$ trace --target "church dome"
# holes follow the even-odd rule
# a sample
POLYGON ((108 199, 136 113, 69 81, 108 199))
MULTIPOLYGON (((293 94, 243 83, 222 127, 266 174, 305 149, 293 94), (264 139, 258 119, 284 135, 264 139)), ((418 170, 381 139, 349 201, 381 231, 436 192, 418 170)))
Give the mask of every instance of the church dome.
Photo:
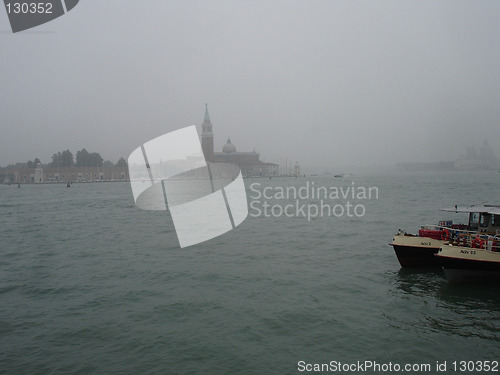
POLYGON ((222 152, 225 153, 232 153, 236 152, 236 148, 231 142, 230 138, 228 138, 227 142, 223 147, 222 152))

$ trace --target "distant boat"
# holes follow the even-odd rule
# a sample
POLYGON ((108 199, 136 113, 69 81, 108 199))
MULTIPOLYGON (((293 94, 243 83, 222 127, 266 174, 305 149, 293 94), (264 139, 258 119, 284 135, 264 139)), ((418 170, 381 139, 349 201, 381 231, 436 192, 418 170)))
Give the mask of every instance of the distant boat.
POLYGON ((343 178, 344 177, 344 173, 339 173, 341 174, 336 174, 335 173, 334 178, 343 178))

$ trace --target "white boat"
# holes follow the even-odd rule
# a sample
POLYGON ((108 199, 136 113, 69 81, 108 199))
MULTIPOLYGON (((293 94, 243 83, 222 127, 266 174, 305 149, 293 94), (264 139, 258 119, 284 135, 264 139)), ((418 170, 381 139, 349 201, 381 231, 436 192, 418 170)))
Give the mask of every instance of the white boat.
POLYGON ((442 246, 436 256, 443 268, 446 278, 451 282, 459 281, 490 280, 500 280, 500 237, 490 237, 490 239, 477 240, 478 247, 458 246, 450 244, 442 246), (483 245, 480 241, 483 241, 483 245))
POLYGON ((500 206, 490 205, 484 205, 480 212, 476 234, 460 235, 448 244, 442 246, 436 255, 436 257, 443 268, 446 277, 449 281, 490 280, 500 280, 500 206))
POLYGON ((430 266, 441 267, 441 260, 435 256, 442 247, 450 243, 458 245, 457 240, 462 236, 469 235, 474 236, 478 233, 494 235, 497 229, 500 229, 500 206, 486 205, 478 206, 456 207, 441 210, 446 212, 465 213, 469 215, 468 224, 455 224, 451 221, 442 221, 437 225, 425 225, 420 228, 418 235, 409 234, 401 230, 394 236, 391 245, 394 249, 399 262, 402 267, 426 267, 430 266))
POLYGON ((436 226, 432 227, 426 226, 420 230, 418 235, 409 234, 401 230, 394 236, 392 241, 389 245, 393 246, 395 252, 400 265, 405 268, 410 267, 440 267, 439 260, 434 256, 444 244, 448 243, 444 236, 444 227, 436 226), (432 231, 438 234, 432 237, 427 233, 432 231))

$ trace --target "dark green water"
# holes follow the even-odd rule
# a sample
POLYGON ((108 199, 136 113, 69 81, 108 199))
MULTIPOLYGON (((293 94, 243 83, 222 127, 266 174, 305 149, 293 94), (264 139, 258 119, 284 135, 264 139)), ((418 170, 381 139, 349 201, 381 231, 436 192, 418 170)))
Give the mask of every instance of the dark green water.
MULTIPOLYGON (((383 363, 431 363, 467 360, 498 360, 500 356, 500 284, 449 285, 440 272, 418 272, 401 270, 389 242, 399 227, 415 233, 421 225, 459 217, 437 211, 441 207, 482 202, 499 203, 500 173, 473 172, 370 175, 360 175, 338 180, 316 177, 307 179, 323 186, 377 186, 380 197, 362 202, 366 209, 364 217, 325 217, 309 220, 303 217, 248 217, 238 228, 212 240, 180 250, 171 220, 166 212, 143 211, 135 207, 129 183, 75 184, 68 190, 64 185, 22 186, 0 186, 0 374, 298 374, 298 361, 310 363, 372 361, 383 363)), ((254 181, 264 186, 302 186, 305 179, 246 180, 247 189, 254 181)))

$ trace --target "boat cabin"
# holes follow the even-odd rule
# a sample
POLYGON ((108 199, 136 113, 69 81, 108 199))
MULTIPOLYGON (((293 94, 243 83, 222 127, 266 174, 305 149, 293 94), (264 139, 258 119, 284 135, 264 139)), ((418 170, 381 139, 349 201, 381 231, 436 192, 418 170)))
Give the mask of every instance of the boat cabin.
POLYGON ((443 209, 441 211, 461 213, 469 213, 468 230, 491 235, 495 235, 500 234, 500 205, 482 205, 480 206, 458 207, 456 206, 451 209, 443 209))

